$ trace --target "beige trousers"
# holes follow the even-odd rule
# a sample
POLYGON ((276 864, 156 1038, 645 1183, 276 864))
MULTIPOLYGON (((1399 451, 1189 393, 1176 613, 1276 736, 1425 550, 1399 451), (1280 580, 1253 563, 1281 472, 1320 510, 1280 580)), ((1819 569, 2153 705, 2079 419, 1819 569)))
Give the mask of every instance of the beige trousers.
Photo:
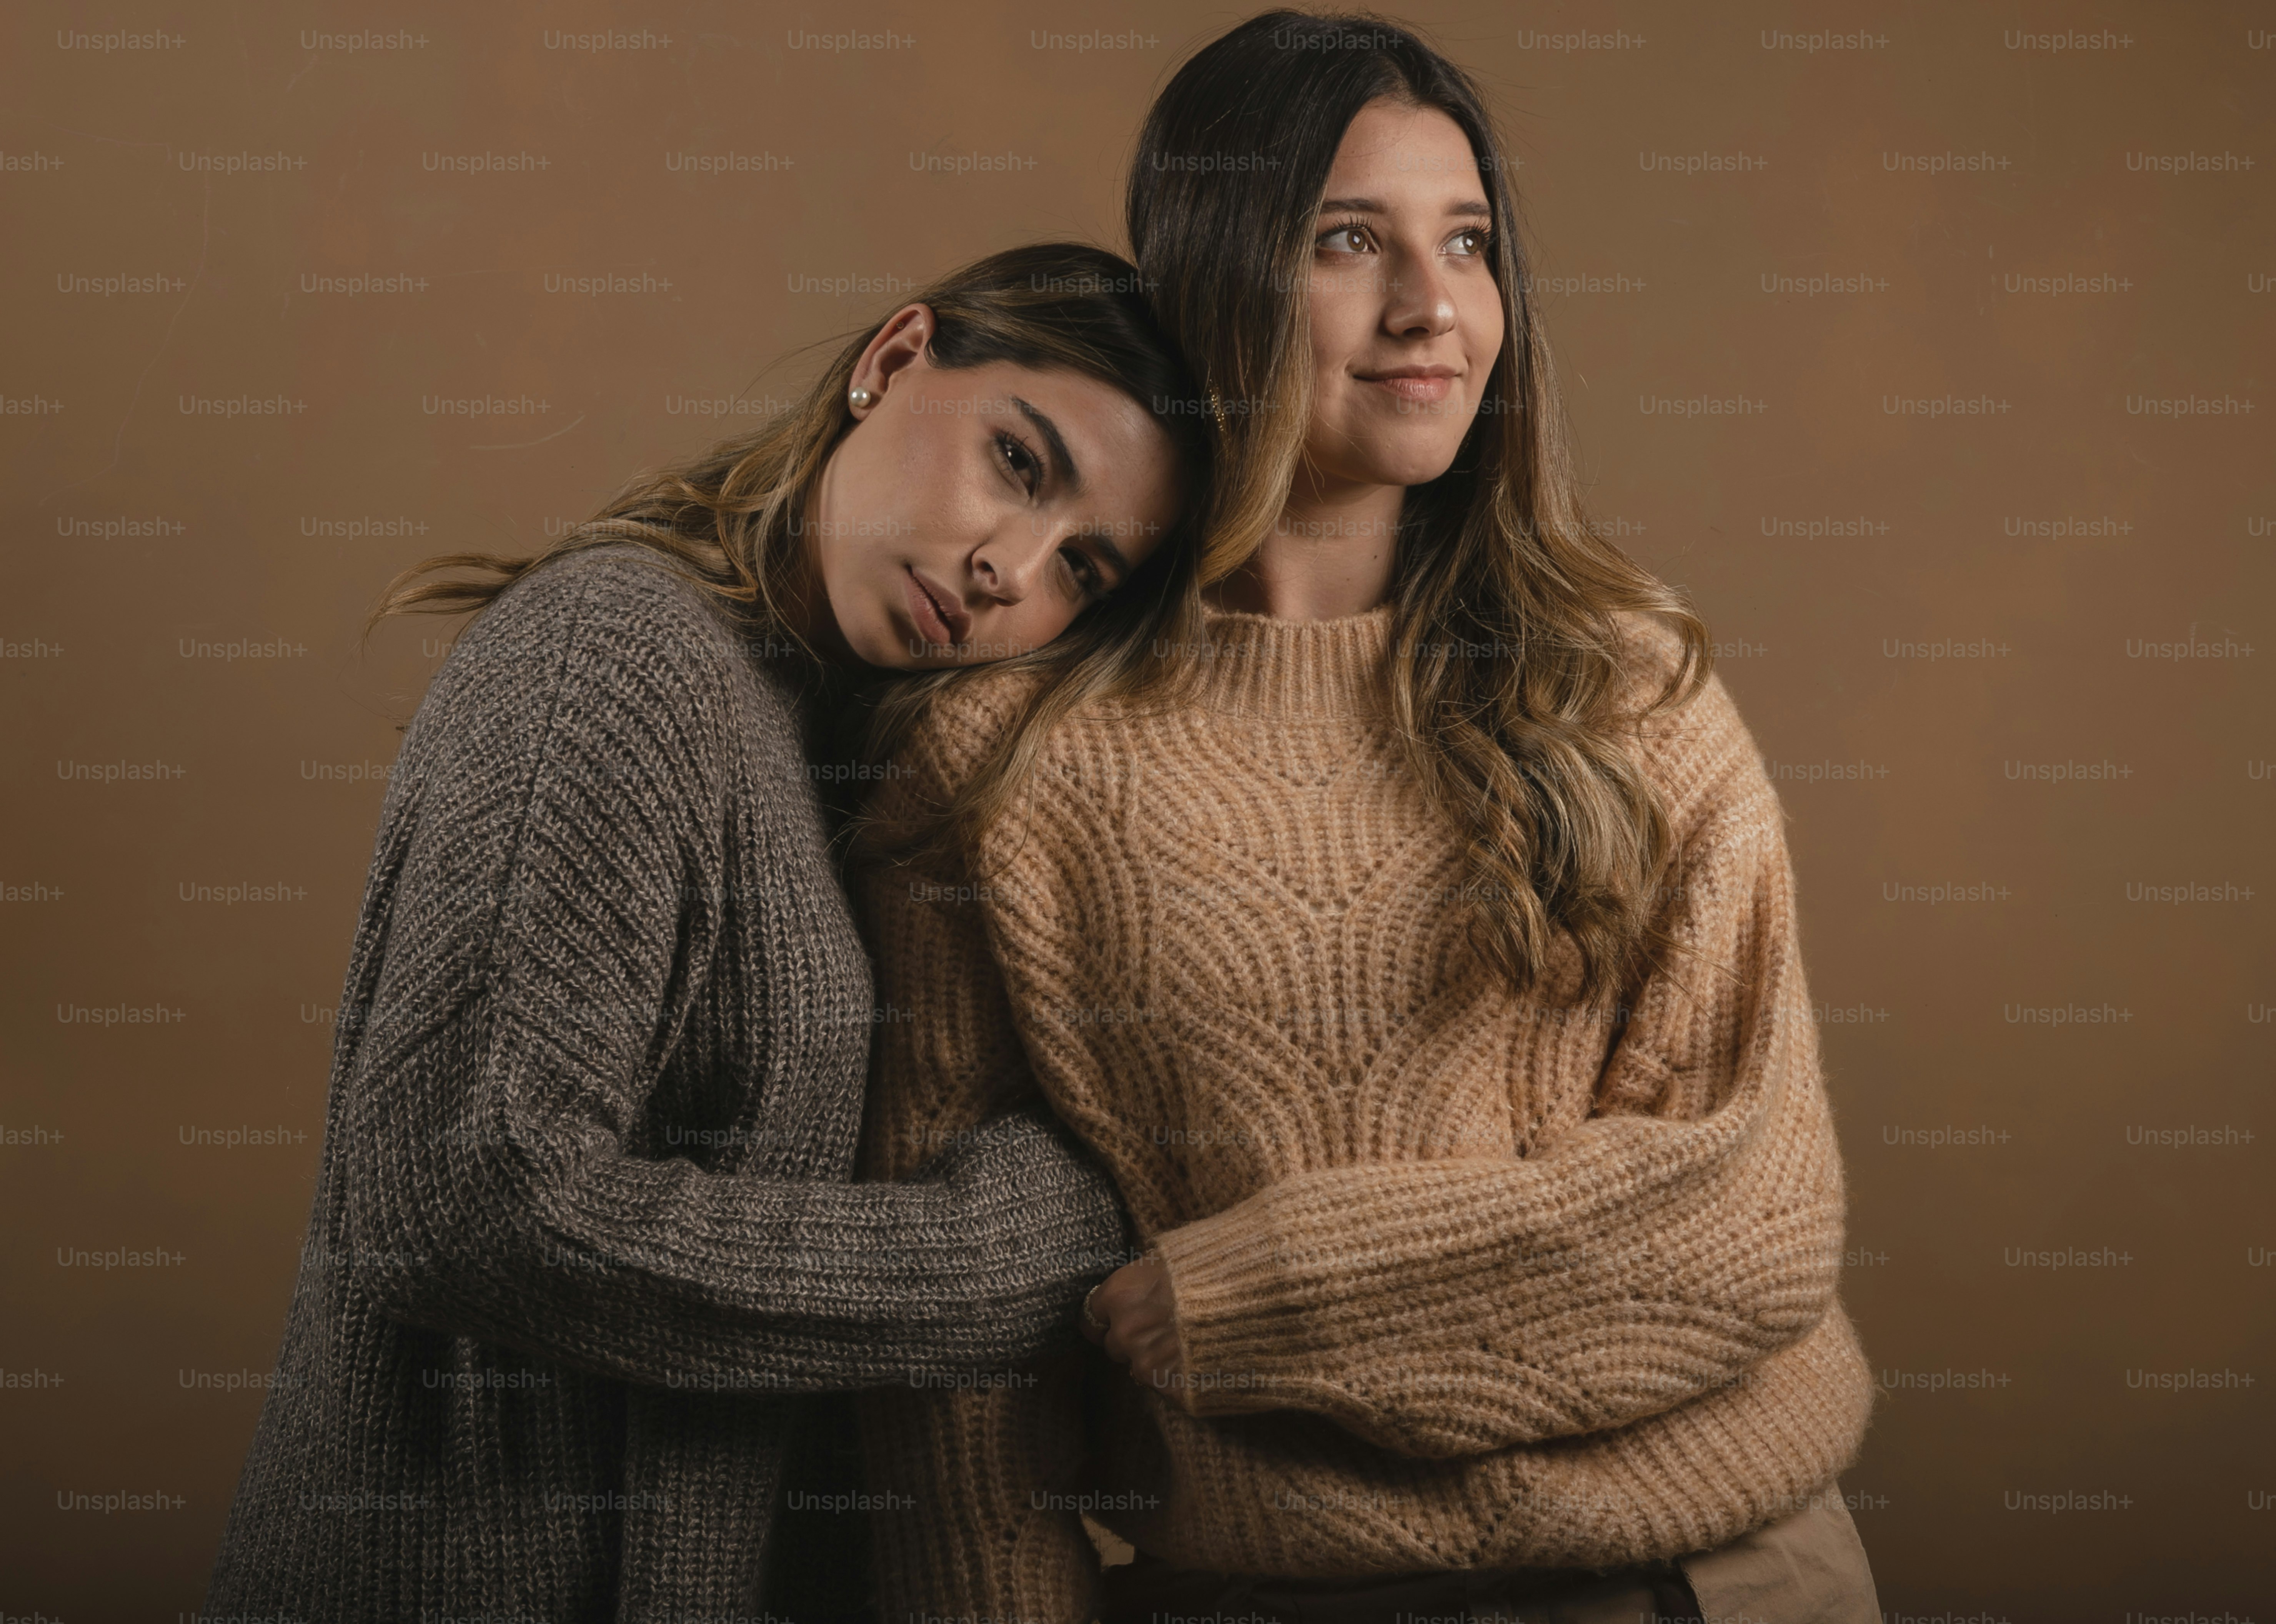
POLYGON ((1813 1496, 1802 1510, 1715 1549, 1677 1558, 1697 1597, 1704 1624, 1881 1624, 1878 1598, 1868 1558, 1837 1482, 1813 1496))
MULTIPOLYGON (((1717 1548, 1675 1558, 1696 1597, 1703 1624, 1882 1624, 1868 1558, 1837 1483, 1811 1497, 1802 1509, 1717 1548)), ((1650 1585, 1630 1569, 1548 1597, 1470 1607, 1471 1624, 1659 1624, 1673 1616, 1656 1598, 1650 1585)))

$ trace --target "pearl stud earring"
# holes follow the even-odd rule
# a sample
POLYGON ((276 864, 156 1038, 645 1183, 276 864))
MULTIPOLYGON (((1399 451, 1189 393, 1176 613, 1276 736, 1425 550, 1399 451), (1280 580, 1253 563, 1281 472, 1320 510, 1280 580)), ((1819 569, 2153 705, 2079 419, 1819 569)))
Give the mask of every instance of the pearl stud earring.
POLYGON ((850 391, 847 398, 849 406, 855 410, 865 409, 873 405, 877 398, 874 392, 864 387, 856 386, 850 391))

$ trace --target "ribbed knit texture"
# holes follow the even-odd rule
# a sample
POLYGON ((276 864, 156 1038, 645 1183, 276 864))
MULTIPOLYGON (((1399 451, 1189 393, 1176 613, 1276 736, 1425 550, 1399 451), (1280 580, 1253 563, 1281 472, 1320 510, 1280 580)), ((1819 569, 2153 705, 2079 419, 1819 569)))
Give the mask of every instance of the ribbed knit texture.
POLYGON ((315 1207, 280 1355, 205 1603, 207 1615, 325 1620, 723 1618, 757 1613, 785 1440, 804 1393, 966 1370, 1071 1344, 1074 1302, 1124 1240, 1111 1188, 1058 1129, 1016 1120, 955 1144, 921 1182, 851 1184, 875 1006, 869 964, 831 862, 793 697, 694 588, 626 548, 551 563, 512 588, 467 629, 411 724, 387 793, 342 1004, 315 1207))
MULTIPOLYGON (((1466 937, 1460 843, 1403 769, 1385 710, 1389 609, 1325 623, 1212 615, 1198 704, 1069 723, 965 877, 864 882, 884 998, 912 1015, 883 1034, 871 1089, 871 1171, 899 1171, 921 1147, 1032 1083, 1101 1156, 1172 1277, 1187 1384, 1144 1390, 1086 1349, 976 1393, 880 1393, 858 1399, 874 1486, 914 1500, 876 1519, 885 1624, 920 1612, 1058 1621, 1084 1619, 1098 1567, 1078 1511, 1182 1567, 1321 1577, 1474 1567, 1614 1566, 1714 1546, 1793 1510, 1854 1458, 1871 1407, 1870 1370, 1835 1294, 1843 1241, 1844 1183, 1802 968, 1780 807, 1720 680, 1648 728, 1638 755, 1669 799, 1681 854, 1659 905, 1685 953, 1616 998, 1577 1006, 1578 957, 1568 938, 1536 997, 1514 997, 1466 937), (1080 1399, 1087 1378, 1108 1412, 1088 1443, 1080 1399)), ((984 682, 930 719, 888 802, 939 795, 1003 722, 1008 690, 984 682)), ((1657 688, 1667 638, 1632 622, 1633 697, 1657 688)))

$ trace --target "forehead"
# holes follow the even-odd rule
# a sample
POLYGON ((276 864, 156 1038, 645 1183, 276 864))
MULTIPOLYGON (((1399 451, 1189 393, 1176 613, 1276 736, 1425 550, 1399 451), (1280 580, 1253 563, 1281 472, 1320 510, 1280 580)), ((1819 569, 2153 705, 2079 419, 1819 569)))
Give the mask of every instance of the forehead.
POLYGON ((1345 132, 1331 167, 1325 195, 1332 197, 1361 191, 1370 196, 1396 193, 1406 199, 1483 198, 1477 160, 1461 127, 1442 110, 1379 99, 1365 105, 1345 132))
POLYGON ((1030 432, 1030 421, 1017 403, 1022 401, 1050 417, 1079 461, 1087 449, 1097 454, 1126 454, 1134 443, 1166 438, 1149 411, 1120 387, 1085 373, 1058 368, 1036 368, 1000 361, 942 375, 949 387, 982 403, 978 410, 995 421, 1030 432))

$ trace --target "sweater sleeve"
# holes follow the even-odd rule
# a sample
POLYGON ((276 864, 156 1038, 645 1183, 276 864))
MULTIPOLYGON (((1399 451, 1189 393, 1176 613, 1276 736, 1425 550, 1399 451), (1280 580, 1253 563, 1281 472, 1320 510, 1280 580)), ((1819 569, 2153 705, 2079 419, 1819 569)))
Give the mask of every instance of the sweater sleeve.
POLYGON ((1707 757, 1729 763, 1678 820, 1680 858, 1663 918, 1682 946, 1625 1000, 1630 1012, 1597 1085, 1596 1111, 1574 1130, 1521 1159, 1430 1161, 1313 1169, 1266 1188, 1237 1205, 1155 1238, 1171 1275, 1188 1378, 1172 1400, 1202 1417, 1290 1408, 1316 1413, 1378 1445, 1415 1456, 1453 1456, 1620 1426, 1734 1383, 1817 1324, 1834 1299, 1844 1233, 1844 1182, 1797 942, 1793 877, 1776 797, 1718 683, 1693 702, 1707 757))
MULTIPOLYGON (((1079 1624, 1089 1617, 1100 1564, 1073 1498, 1082 1461, 1081 1360, 1087 1349, 977 1375, 970 1386, 884 1387, 855 1395, 875 1505, 873 1522, 880 1618, 1019 1619, 1040 1624, 1079 1624)), ((956 1142, 990 1112, 1034 1097, 1036 1088, 982 923, 990 885, 964 875, 932 877, 907 866, 874 869, 856 888, 876 960, 881 995, 905 1017, 886 1025, 875 1054, 864 1150, 869 1175, 897 1178, 922 1157, 956 1142)), ((970 706, 937 705, 909 753, 914 776, 889 784, 874 809, 889 819, 945 793, 948 759, 970 761, 986 743, 988 717, 970 706)), ((1129 1255, 1104 1259, 1101 1278, 1129 1255)))
MULTIPOLYGON (((356 1051, 342 1066, 345 1219, 334 1244, 383 1311, 421 1326, 498 1341, 639 1385, 747 1391, 835 1389, 1007 1362, 1072 1339, 1072 1302, 1122 1235, 1112 1190, 1063 1134, 1030 1121, 967 1136, 920 1182, 884 1185, 738 1174, 633 1149, 718 927, 703 899, 719 896, 732 702, 712 612, 652 565, 588 556, 541 569, 484 612, 439 676, 407 739, 368 899, 356 1051)), ((763 996, 799 997, 795 978, 763 996)))

